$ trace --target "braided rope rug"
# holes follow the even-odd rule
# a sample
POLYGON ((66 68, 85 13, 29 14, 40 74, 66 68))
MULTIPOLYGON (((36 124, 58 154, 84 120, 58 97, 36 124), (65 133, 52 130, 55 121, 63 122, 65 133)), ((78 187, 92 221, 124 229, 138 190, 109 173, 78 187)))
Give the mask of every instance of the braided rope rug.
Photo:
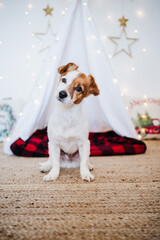
POLYGON ((95 176, 95 181, 90 183, 85 182, 80 179, 79 169, 62 169, 58 180, 54 182, 43 182, 43 178, 44 174, 40 173, 38 163, 40 161, 44 161, 47 159, 33 158, 27 158, 12 156, 7 156, 2 153, 2 143, 0 146, 0 164, 1 168, 0 181, 0 239, 3 240, 13 239, 18 240, 24 239, 35 240, 43 239, 50 240, 74 240, 89 240, 93 239, 98 240, 119 240, 124 239, 151 240, 160 239, 160 141, 146 141, 148 151, 142 155, 123 156, 101 157, 92 157, 92 162, 95 166, 93 173, 95 176))

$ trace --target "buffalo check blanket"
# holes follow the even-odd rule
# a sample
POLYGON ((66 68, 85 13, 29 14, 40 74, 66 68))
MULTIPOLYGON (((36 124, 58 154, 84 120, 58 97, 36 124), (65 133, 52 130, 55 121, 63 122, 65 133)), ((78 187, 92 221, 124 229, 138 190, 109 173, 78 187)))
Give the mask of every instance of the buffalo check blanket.
MULTIPOLYGON (((146 146, 144 142, 131 138, 126 137, 122 137, 118 135, 114 132, 112 131, 108 131, 110 132, 96 133, 89 133, 89 138, 91 146, 90 151, 90 156, 96 156, 117 155, 139 154, 143 154, 146 150, 146 146)), ((20 138, 15 141, 11 146, 11 149, 14 154, 18 156, 33 157, 48 157, 48 145, 47 128, 44 129, 35 131, 30 137, 28 140, 24 141, 20 138)))

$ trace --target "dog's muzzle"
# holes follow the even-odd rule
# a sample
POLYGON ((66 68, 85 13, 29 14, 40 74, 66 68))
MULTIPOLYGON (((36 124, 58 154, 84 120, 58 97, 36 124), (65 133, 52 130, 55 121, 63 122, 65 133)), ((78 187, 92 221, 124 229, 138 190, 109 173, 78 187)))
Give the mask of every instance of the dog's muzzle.
POLYGON ((62 99, 63 99, 67 97, 67 93, 65 91, 61 91, 60 93, 59 91, 59 98, 62 99))

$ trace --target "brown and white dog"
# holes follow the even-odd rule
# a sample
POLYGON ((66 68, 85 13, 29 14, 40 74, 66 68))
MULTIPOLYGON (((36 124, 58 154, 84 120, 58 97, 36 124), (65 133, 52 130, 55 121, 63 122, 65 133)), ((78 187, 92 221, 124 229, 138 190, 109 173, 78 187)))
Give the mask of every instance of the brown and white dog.
POLYGON ((86 76, 85 74, 78 71, 78 66, 72 62, 58 68, 58 73, 60 74, 60 78, 56 92, 56 105, 52 114, 49 120, 48 127, 49 149, 49 157, 48 161, 44 163, 40 163, 40 170, 43 172, 51 171, 44 177, 44 181, 50 181, 55 180, 58 178, 60 171, 60 167, 80 167, 80 173, 82 180, 90 181, 95 179, 94 178, 90 171, 94 168, 89 162, 90 147, 90 143, 88 139, 89 130, 88 123, 84 114, 82 110, 82 100, 87 97, 91 94, 95 95, 99 95, 99 90, 95 81, 92 75, 86 76))

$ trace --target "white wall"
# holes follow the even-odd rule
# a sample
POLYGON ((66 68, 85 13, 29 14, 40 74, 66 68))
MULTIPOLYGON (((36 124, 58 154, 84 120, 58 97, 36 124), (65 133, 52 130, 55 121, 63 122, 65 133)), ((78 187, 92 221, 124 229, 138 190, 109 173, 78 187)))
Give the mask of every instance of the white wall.
MULTIPOLYGON (((122 53, 114 57, 110 58, 112 68, 118 81, 117 83, 120 87, 121 93, 125 93, 131 96, 136 96, 143 97, 143 95, 154 97, 159 97, 160 87, 160 29, 159 25, 160 21, 160 0, 89 0, 88 4, 92 13, 93 18, 96 23, 99 33, 102 38, 107 55, 113 55, 115 46, 108 38, 108 36, 119 36, 121 28, 118 20, 124 12, 125 17, 129 19, 126 30, 128 37, 140 38, 131 48, 133 56, 132 58, 124 53, 122 53), (134 33, 136 28, 139 33, 134 33), (143 52, 144 47, 147 52, 143 52), (135 71, 130 70, 134 67, 135 71)), ((31 90, 43 62, 48 51, 46 50, 40 53, 39 50, 41 45, 41 41, 31 34, 35 32, 45 32, 49 18, 52 25, 53 32, 56 32, 63 18, 61 11, 70 5, 68 0, 19 0, 0 0, 0 99, 10 97, 15 98, 26 98, 31 90), (47 3, 54 7, 53 16, 46 16, 42 9, 46 7, 47 3), (32 4, 32 8, 28 10, 28 4, 32 4), (29 14, 25 14, 26 10, 29 14)))

